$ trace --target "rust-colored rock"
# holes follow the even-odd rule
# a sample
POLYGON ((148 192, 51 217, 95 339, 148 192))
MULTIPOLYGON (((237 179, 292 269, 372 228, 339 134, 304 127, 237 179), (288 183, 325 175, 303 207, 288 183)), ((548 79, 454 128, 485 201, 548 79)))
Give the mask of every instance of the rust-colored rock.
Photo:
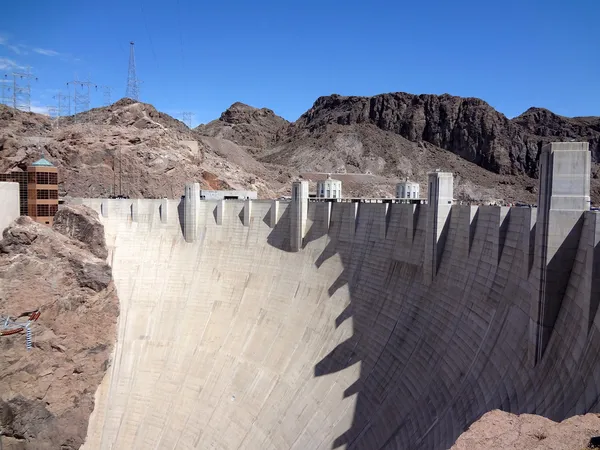
POLYGON ((0 421, 3 449, 64 450, 78 449, 85 441, 88 420, 94 405, 94 394, 110 363, 112 347, 116 337, 116 322, 118 314, 118 301, 111 277, 111 271, 105 260, 106 251, 102 227, 94 212, 83 206, 62 209, 59 222, 55 229, 36 223, 27 217, 21 217, 5 230, 0 245, 0 315, 15 317, 26 311, 41 309, 40 318, 31 325, 33 348, 27 351, 24 333, 0 337, 0 348, 4 358, 0 370, 0 421))
POLYGON ((494 410, 485 414, 464 433, 460 436, 451 450, 584 450, 589 442, 591 437, 600 435, 600 415, 594 414, 588 414, 581 416, 575 416, 558 423, 540 416, 528 414, 516 415, 498 410, 494 410))

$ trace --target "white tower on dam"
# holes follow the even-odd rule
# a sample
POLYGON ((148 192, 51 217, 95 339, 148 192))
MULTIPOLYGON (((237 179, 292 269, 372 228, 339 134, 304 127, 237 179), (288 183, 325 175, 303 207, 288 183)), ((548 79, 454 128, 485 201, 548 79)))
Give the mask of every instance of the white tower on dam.
MULTIPOLYGON (((536 228, 536 271, 535 275, 539 300, 533 304, 533 318, 536 324, 535 361, 540 361, 547 346, 564 298, 578 248, 584 221, 584 212, 590 210, 590 190, 591 156, 588 143, 569 142, 548 144, 543 147, 540 157, 540 183, 538 205, 539 209, 536 228)), ((584 311, 595 315, 597 305, 593 311, 584 311)))
POLYGON ((290 233, 290 243, 292 251, 299 251, 302 247, 303 240, 306 233, 306 225, 308 209, 309 189, 308 181, 298 181, 292 183, 292 198, 290 206, 291 210, 290 233))
POLYGON ((420 187, 419 183, 413 182, 407 180, 396 184, 396 198, 403 199, 420 199, 420 187))
POLYGON ((328 175, 326 180, 317 181, 317 186, 316 197, 319 198, 334 198, 334 199, 342 197, 342 183, 340 180, 332 179, 330 175, 328 175))
POLYGON ((557 421, 580 413, 600 412, 600 215, 589 210, 589 155, 586 143, 550 144, 542 153, 539 208, 453 205, 453 174, 439 171, 429 173, 427 204, 385 203, 310 200, 306 181, 293 183, 291 201, 252 200, 200 200, 196 184, 187 185, 184 200, 79 199, 96 210, 109 212, 101 216, 120 305, 119 329, 109 369, 97 392, 84 449, 318 449, 385 449, 446 450, 472 422, 491 409, 539 414, 557 421))
POLYGON ((425 282, 431 282, 437 273, 439 266, 441 257, 444 247, 449 224, 449 218, 453 202, 453 173, 436 171, 428 174, 428 195, 427 238, 425 245, 425 261, 423 273, 425 282))

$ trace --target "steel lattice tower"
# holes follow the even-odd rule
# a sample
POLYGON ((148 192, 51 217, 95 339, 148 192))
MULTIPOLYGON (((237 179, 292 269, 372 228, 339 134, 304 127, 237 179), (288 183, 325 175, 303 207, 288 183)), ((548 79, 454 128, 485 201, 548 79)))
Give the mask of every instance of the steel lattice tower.
POLYGON ((103 105, 106 106, 110 106, 112 103, 111 99, 112 97, 112 89, 114 89, 110 86, 102 85, 104 86, 99 86, 102 88, 103 92, 103 105))
POLYGON ((4 79, 0 80, 1 84, 1 93, 2 91, 1 103, 7 106, 12 106, 13 102, 12 101, 11 87, 9 83, 8 75, 6 73, 3 78, 4 79))
POLYGON ((189 112, 181 112, 182 120, 187 126, 187 127, 191 129, 192 127, 192 118, 194 114, 195 113, 189 112))
POLYGON ((34 75, 30 73, 30 68, 28 67, 26 73, 17 72, 13 72, 13 108, 29 112, 31 109, 31 78, 37 79, 34 75))
POLYGON ((76 79, 76 80, 68 82, 67 86, 73 86, 73 103, 74 115, 81 113, 90 109, 90 87, 92 86, 97 87, 93 82, 89 81, 80 81, 76 79))
POLYGON ((130 50, 129 63, 127 85, 126 93, 126 97, 130 98, 137 101, 139 100, 139 82, 136 75, 136 70, 134 48, 134 43, 133 40, 130 44, 130 50))

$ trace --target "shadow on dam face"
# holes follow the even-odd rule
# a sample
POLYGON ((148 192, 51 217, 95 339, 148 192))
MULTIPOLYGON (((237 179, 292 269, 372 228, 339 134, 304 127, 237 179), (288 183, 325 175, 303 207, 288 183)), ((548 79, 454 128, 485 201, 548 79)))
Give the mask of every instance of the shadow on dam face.
MULTIPOLYGON (((242 202, 225 202, 221 225, 216 225, 215 202, 200 202, 197 242, 184 242, 175 203, 168 204, 168 221, 161 223, 153 202, 140 202, 138 223, 125 220, 119 215, 128 208, 116 201, 103 220, 121 306, 118 339, 111 367, 97 393, 85 449, 209 448, 235 449, 447 449, 472 422, 491 409, 540 414, 555 420, 598 409, 600 335, 595 318, 598 301, 586 305, 581 299, 597 288, 599 246, 582 237, 577 244, 577 252, 544 356, 535 367, 531 362, 531 227, 524 210, 511 210, 502 221, 497 207, 479 208, 474 226, 469 208, 454 207, 444 232, 444 243, 433 280, 425 283, 423 273, 428 207, 373 204, 342 204, 310 203, 302 249, 290 252, 290 209, 282 202, 274 224, 269 202, 253 202, 248 224, 244 222, 242 202)), ((584 220, 581 236, 589 235, 584 220)))
MULTIPOLYGON (((354 383, 344 387, 343 397, 355 396, 356 402, 351 427, 333 440, 330 448, 381 449, 446 449, 476 420, 488 410, 499 409, 515 413, 535 413, 556 420, 599 409, 598 401, 600 336, 596 327, 592 327, 598 304, 598 245, 592 250, 596 268, 592 275, 592 297, 589 333, 582 333, 572 315, 581 315, 583 305, 578 300, 578 278, 568 282, 572 271, 561 270, 564 304, 551 312, 556 323, 546 355, 536 368, 531 364, 529 339, 531 290, 529 277, 533 247, 530 240, 533 235, 519 210, 493 222, 492 208, 477 210, 470 224, 462 216, 451 217, 442 232, 443 254, 438 254, 439 272, 431 286, 423 282, 422 265, 426 218, 419 210, 392 204, 385 213, 381 205, 360 204, 355 223, 348 223, 347 204, 334 204, 329 216, 323 204, 310 204, 309 219, 310 225, 303 242, 304 248, 324 237, 329 242, 314 261, 317 268, 337 255, 344 269, 328 288, 329 298, 345 285, 348 289, 349 303, 331 325, 337 327, 346 321, 352 321, 352 335, 336 346, 314 366, 314 377, 330 375, 360 363, 360 375, 354 383)), ((586 272, 575 260, 577 251, 590 251, 578 245, 583 217, 550 263, 550 271, 558 265, 573 267, 574 272, 586 272)))

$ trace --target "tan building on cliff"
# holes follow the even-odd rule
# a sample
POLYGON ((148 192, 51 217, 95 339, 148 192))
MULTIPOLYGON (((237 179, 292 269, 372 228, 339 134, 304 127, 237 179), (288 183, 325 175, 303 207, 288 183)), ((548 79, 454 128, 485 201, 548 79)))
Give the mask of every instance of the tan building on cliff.
POLYGON ((28 175, 27 192, 28 214, 34 220, 40 223, 48 225, 52 225, 54 216, 58 209, 58 172, 56 167, 44 158, 37 161, 27 168, 28 175))

